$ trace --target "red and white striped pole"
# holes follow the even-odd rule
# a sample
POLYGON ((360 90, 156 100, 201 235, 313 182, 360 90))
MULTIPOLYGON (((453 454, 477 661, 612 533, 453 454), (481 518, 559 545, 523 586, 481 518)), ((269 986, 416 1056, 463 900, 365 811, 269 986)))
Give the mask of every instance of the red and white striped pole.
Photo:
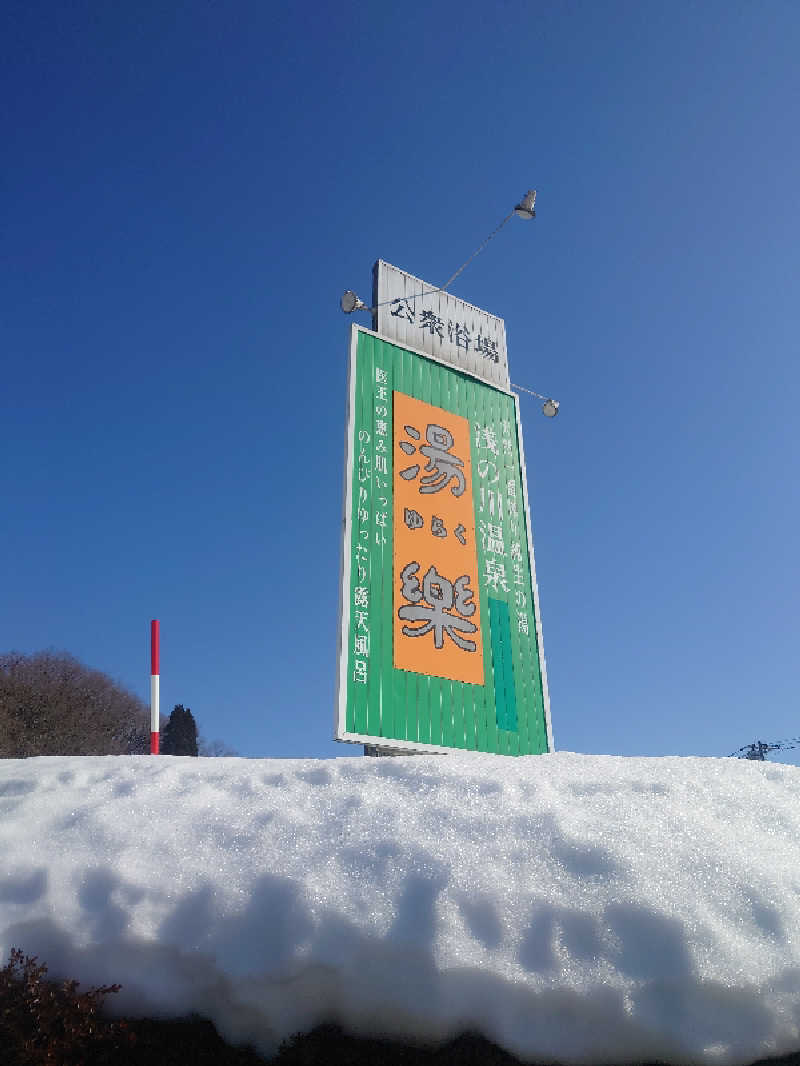
POLYGON ((160 678, 159 667, 159 645, 160 639, 159 620, 151 620, 151 737, 150 754, 159 754, 159 682, 160 678))

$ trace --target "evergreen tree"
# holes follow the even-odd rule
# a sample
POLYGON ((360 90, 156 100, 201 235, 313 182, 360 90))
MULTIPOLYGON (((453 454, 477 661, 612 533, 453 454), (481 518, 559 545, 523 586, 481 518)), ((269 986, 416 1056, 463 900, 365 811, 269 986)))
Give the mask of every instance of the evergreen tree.
POLYGON ((165 755, 188 756, 198 756, 197 726, 192 711, 181 704, 176 704, 167 722, 162 731, 159 748, 161 753, 165 755))

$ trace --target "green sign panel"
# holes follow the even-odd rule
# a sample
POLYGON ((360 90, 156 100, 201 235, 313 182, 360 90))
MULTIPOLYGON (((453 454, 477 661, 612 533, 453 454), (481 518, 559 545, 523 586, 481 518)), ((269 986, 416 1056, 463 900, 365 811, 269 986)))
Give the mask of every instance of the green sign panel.
POLYGON ((354 325, 351 348, 337 721, 337 739, 408 751, 469 750, 509 755, 539 754, 553 749, 516 396, 464 372, 388 341, 354 325))

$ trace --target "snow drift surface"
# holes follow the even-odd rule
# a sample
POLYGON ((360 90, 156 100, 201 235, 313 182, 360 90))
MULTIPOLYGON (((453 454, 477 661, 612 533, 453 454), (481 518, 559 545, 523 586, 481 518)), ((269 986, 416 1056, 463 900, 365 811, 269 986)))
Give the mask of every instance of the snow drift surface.
POLYGON ((485 756, 317 760, 184 759, 163 757, 45 758, 0 763, 0 953, 17 946, 49 963, 51 973, 91 983, 122 982, 117 1010, 172 1015, 196 1011, 210 1018, 229 1040, 253 1042, 268 1054, 284 1036, 332 1019, 354 1032, 437 1039, 476 1029, 519 1056, 568 1062, 649 1060, 742 1063, 800 1048, 800 769, 734 760, 618 758, 561 754, 524 759, 485 756))

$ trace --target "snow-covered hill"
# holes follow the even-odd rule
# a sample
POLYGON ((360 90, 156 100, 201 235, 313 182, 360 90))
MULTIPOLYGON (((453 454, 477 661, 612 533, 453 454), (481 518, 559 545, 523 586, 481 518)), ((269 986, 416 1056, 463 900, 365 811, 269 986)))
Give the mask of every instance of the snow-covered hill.
POLYGON ((800 1048, 800 769, 732 760, 615 758, 564 753, 521 760, 484 756, 317 760, 182 759, 163 757, 51 758, 0 762, 0 953, 16 946, 47 961, 50 971, 89 983, 122 982, 117 1010, 167 1015, 196 1011, 212 1019, 227 1039, 252 1041, 269 1053, 282 1037, 325 1020, 339 1020, 351 1031, 435 1038, 475 1028, 519 1056, 577 1063, 638 1060, 738 1064, 800 1048))

